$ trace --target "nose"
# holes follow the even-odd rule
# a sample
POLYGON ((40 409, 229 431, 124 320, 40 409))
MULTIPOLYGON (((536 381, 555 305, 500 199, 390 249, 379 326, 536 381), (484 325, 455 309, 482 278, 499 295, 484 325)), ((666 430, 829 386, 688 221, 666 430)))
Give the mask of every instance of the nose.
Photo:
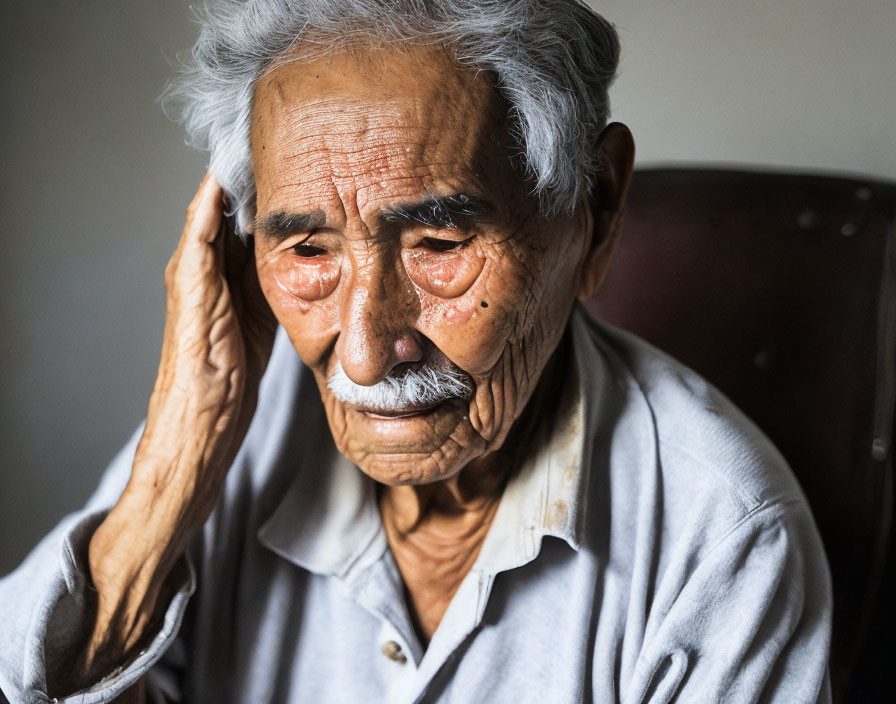
POLYGON ((411 282, 393 266, 372 257, 354 269, 340 315, 340 331, 335 350, 346 374, 356 384, 370 386, 380 382, 397 364, 420 361, 424 356, 420 335, 413 326, 419 314, 419 302, 411 282))

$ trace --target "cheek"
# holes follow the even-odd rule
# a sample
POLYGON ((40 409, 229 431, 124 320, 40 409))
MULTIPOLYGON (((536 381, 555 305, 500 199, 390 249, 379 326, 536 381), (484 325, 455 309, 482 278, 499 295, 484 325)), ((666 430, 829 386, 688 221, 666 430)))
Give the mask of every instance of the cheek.
POLYGON ((296 265, 274 259, 258 263, 258 276, 262 291, 279 323, 283 326, 299 356, 313 369, 324 363, 333 337, 338 331, 338 285, 341 277, 339 265, 332 262, 300 263, 296 265))
POLYGON ((475 279, 461 295, 448 299, 432 295, 421 287, 417 290, 421 301, 420 330, 454 362, 473 375, 490 374, 508 350, 520 348, 520 354, 536 365, 546 351, 542 348, 550 344, 565 325, 575 294, 575 261, 558 251, 537 252, 504 250, 489 252, 475 279))
POLYGON ((454 362, 473 375, 485 373, 496 364, 502 353, 524 302, 526 285, 513 271, 505 271, 506 263, 495 257, 484 258, 474 279, 459 296, 444 298, 432 294, 420 287, 418 293, 421 303, 420 330, 425 335, 454 362))

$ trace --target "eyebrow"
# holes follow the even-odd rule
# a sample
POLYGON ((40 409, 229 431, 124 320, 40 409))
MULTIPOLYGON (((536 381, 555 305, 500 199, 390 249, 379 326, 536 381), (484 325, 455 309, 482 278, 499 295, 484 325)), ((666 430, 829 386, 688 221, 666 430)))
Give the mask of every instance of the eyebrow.
POLYGON ((477 196, 463 193, 458 193, 448 196, 431 196, 423 201, 386 207, 381 210, 381 217, 387 223, 417 223, 438 229, 455 229, 465 220, 484 216, 492 212, 494 208, 485 200, 477 196))
MULTIPOLYGON (((384 222, 395 223, 416 223, 439 229, 459 229, 459 224, 468 219, 481 217, 492 212, 494 208, 485 199, 471 194, 458 193, 447 196, 431 196, 422 201, 385 207, 381 212, 381 217, 384 222)), ((290 213, 283 211, 274 212, 257 220, 255 230, 267 237, 282 241, 293 235, 326 226, 326 215, 323 210, 316 210, 308 213, 290 213)))
POLYGON ((283 240, 295 234, 307 232, 313 229, 323 227, 326 223, 326 214, 321 210, 316 210, 309 213, 289 213, 282 211, 276 212, 265 216, 256 222, 256 229, 266 236, 279 240, 283 240))

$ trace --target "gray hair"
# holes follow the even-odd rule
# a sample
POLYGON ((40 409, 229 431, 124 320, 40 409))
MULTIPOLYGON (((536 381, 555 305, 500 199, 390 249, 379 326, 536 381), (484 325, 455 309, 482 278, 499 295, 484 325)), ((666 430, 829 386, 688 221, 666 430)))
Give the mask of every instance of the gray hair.
POLYGON ((453 398, 468 399, 472 394, 473 390, 466 374, 455 365, 439 365, 427 363, 418 368, 393 369, 385 378, 370 386, 359 385, 349 378, 338 360, 335 370, 327 379, 327 386, 335 397, 345 403, 355 404, 368 410, 401 411, 432 405, 453 398))
POLYGON ((287 54, 290 61, 317 58, 360 44, 380 45, 396 42, 441 44, 452 50, 458 61, 474 70, 489 70, 497 79, 497 88, 508 103, 512 137, 518 145, 521 163, 545 214, 561 211, 571 212, 590 186, 591 176, 601 165, 594 162, 593 147, 609 116, 608 88, 614 79, 619 56, 619 41, 614 27, 579 0, 220 0, 200 14, 201 30, 183 75, 166 90, 163 104, 185 123, 190 143, 210 152, 210 168, 228 195, 241 232, 250 229, 255 207, 255 186, 249 136, 254 89, 259 78, 287 54))

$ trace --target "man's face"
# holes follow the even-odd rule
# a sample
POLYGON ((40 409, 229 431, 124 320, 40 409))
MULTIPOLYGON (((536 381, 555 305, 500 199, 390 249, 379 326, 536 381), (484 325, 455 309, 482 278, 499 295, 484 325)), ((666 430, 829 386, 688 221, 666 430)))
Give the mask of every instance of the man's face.
POLYGON ((426 483, 451 477, 472 462, 498 449, 528 400, 567 323, 589 239, 584 217, 545 219, 538 216, 537 205, 510 160, 514 148, 507 136, 506 106, 487 78, 460 68, 439 48, 415 48, 404 51, 359 51, 314 62, 283 64, 258 83, 253 110, 252 147, 257 187, 256 260, 262 290, 301 358, 314 371, 334 439, 341 452, 370 476, 389 485, 426 483), (465 397, 384 410, 369 403, 339 400, 327 384, 340 367, 351 383, 367 387, 425 366, 460 370, 471 390, 465 397))

